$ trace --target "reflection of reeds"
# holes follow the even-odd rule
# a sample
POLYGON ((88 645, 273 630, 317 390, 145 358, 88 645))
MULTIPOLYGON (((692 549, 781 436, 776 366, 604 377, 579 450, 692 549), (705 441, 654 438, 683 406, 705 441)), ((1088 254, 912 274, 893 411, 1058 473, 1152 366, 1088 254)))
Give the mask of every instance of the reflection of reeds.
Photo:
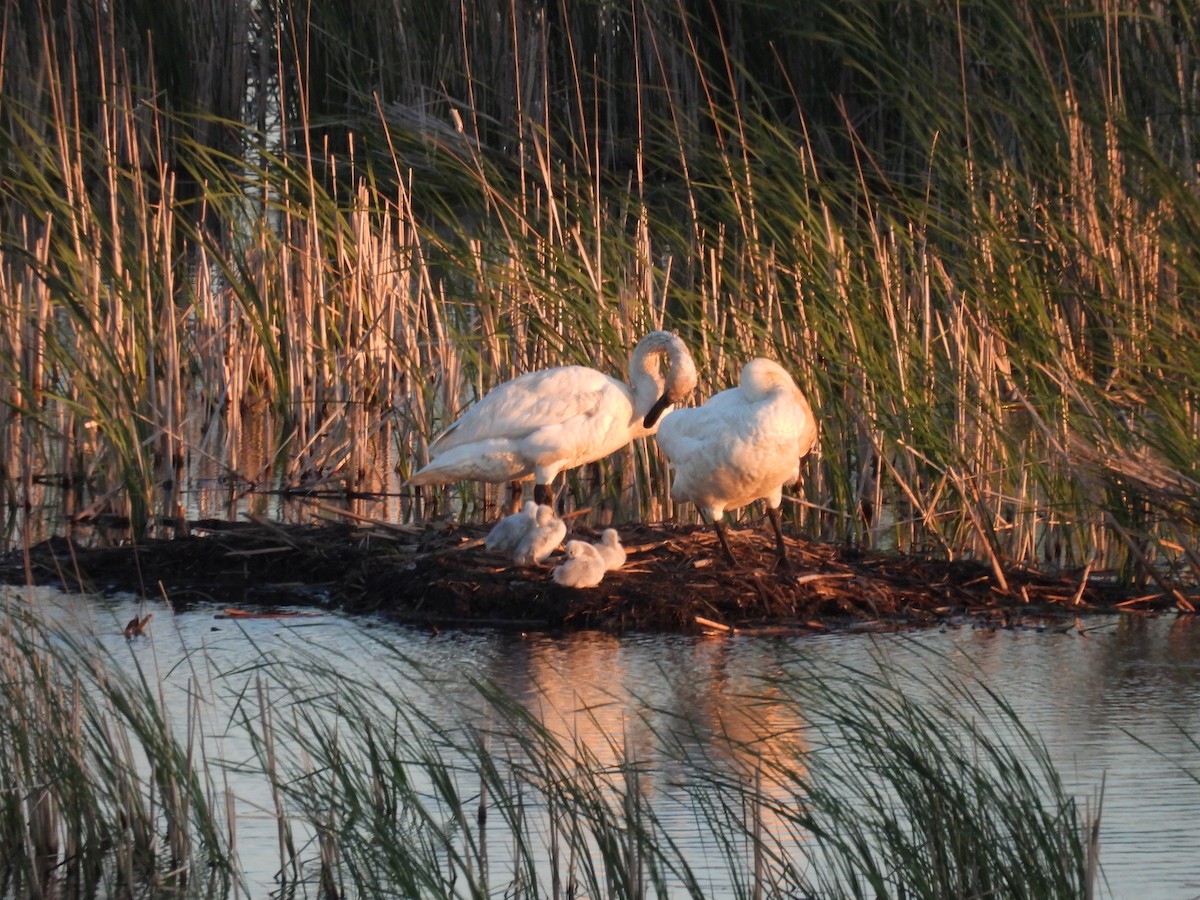
POLYGON ((556 709, 553 729, 535 709, 555 702, 537 690, 521 702, 489 683, 452 684, 386 645, 370 646, 370 671, 334 654, 299 651, 285 662, 263 654, 186 690, 194 709, 172 716, 166 699, 179 685, 150 685, 137 669, 10 607, 3 626, 0 738, 0 896, 85 895, 223 896, 230 890, 234 852, 256 868, 272 857, 271 839, 236 847, 235 792, 271 799, 262 809, 278 821, 279 888, 303 891, 310 878, 323 896, 727 896, 1083 896, 1096 866, 1085 825, 1037 740, 1023 730, 1012 711, 975 684, 920 686, 922 675, 882 663, 876 671, 843 671, 800 656, 783 662, 777 674, 728 695, 715 688, 705 722, 681 716, 675 707, 627 706, 627 729, 600 730, 595 691, 573 709, 556 709), (254 750, 214 759, 212 743, 243 734, 254 750), (223 790, 211 775, 227 766, 223 790), (181 718, 187 721, 186 741, 175 735, 181 718))
MULTIPOLYGON (((681 331, 700 359, 703 395, 731 384, 748 355, 771 354, 793 370, 821 416, 821 454, 808 461, 792 524, 812 535, 987 559, 998 575, 1013 561, 1157 575, 1165 590, 1197 572, 1196 322, 1185 304, 1200 279, 1191 251, 1200 227, 1192 130, 1173 127, 1196 102, 1194 60, 1181 50, 1197 25, 1192 12, 988 3, 962 8, 935 0, 881 5, 850 21, 835 3, 806 7, 804 22, 741 4, 648 3, 631 8, 484 4, 473 17, 443 4, 366 4, 353 16, 315 2, 275 29, 263 9, 251 61, 238 41, 211 41, 230 56, 209 72, 188 56, 218 22, 251 24, 213 0, 190 30, 163 18, 151 48, 124 20, 72 31, 48 18, 4 20, 26 40, 1 42, 4 208, 0 218, 0 479, 11 505, 40 504, 48 477, 64 487, 66 513, 116 512, 142 528, 186 512, 185 479, 201 459, 248 483, 342 497, 357 510, 396 519, 443 511, 492 516, 501 489, 472 486, 412 502, 397 487, 426 458, 429 439, 488 388, 528 368, 581 361, 620 375, 631 342, 660 323, 681 331), (267 471, 241 471, 245 416, 264 407, 271 417, 267 471), (164 79, 157 94, 127 68, 136 64, 164 79), (174 50, 181 65, 159 71, 174 50)), ((568 479, 573 500, 616 518, 672 516, 663 465, 652 445, 636 446, 568 479)))

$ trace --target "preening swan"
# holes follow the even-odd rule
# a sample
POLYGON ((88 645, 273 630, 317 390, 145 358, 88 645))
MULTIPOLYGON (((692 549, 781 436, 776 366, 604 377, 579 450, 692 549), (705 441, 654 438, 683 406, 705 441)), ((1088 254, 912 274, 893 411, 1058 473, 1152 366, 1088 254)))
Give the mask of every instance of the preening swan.
POLYGON ((543 504, 537 506, 535 522, 518 544, 513 553, 514 564, 521 566, 529 566, 541 564, 562 541, 566 534, 566 526, 564 521, 556 516, 551 506, 543 504))
POLYGON ((487 550, 502 552, 511 552, 535 524, 538 504, 533 501, 527 501, 519 512, 503 517, 493 526, 485 540, 485 546, 487 550))
POLYGON ((554 569, 552 577, 556 583, 569 587, 593 587, 600 584, 606 571, 606 565, 604 560, 596 546, 581 540, 572 540, 567 543, 565 550, 566 559, 554 569))
POLYGON ((621 568, 626 562, 627 554, 620 542, 619 536, 616 529, 608 528, 602 532, 600 541, 594 545, 604 562, 607 570, 615 570, 621 568))
POLYGON ((650 332, 637 343, 630 358, 630 386, 593 368, 571 365, 527 373, 494 388, 430 445, 431 461, 408 480, 409 485, 446 484, 469 479, 497 484, 535 476, 535 500, 540 504, 552 504, 551 484, 558 473, 606 457, 635 439, 654 433, 665 410, 688 397, 698 382, 691 354, 676 334, 662 330, 650 332), (665 376, 659 370, 664 356, 669 364, 665 376))
POLYGON ((738 387, 719 392, 700 407, 677 410, 662 421, 656 439, 675 472, 670 495, 677 501, 694 503, 715 528, 727 557, 736 566, 723 519, 726 510, 739 508, 759 499, 765 499, 775 534, 779 563, 788 565, 779 516, 783 487, 799 480, 799 463, 816 441, 817 430, 811 407, 786 370, 771 360, 757 358, 744 365, 738 387))

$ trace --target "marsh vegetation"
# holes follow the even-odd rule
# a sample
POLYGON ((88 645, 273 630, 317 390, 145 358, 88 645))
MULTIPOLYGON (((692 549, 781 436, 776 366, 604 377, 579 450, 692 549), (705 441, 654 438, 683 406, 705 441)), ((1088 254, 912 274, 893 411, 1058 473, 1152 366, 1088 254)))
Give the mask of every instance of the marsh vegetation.
MULTIPOLYGON (((495 518, 501 492, 475 484, 419 496, 398 486, 427 459, 429 440, 490 387, 528 369, 577 361, 622 374, 631 345, 653 327, 680 333, 700 365, 698 400, 734 383, 747 357, 769 355, 791 371, 819 417, 819 443, 786 507, 786 530, 821 541, 983 562, 1001 593, 1013 565, 1109 576, 1190 612, 1197 573, 1200 233, 1196 133, 1200 88, 1196 9, 1188 2, 731 2, 363 2, 217 1, 138 4, 53 0, 7 3, 0 17, 0 482, 7 548, 97 521, 121 522, 123 539, 175 534, 197 510, 192 478, 203 469, 221 481, 220 514, 234 519, 268 489, 311 498, 302 511, 419 524, 446 513, 481 522, 495 518)), ((326 659, 292 670, 259 662, 238 706, 278 829, 279 871, 330 896, 386 890, 417 895, 635 896, 701 889, 642 798, 641 758, 613 735, 616 760, 599 761, 481 682, 475 701, 489 727, 455 729, 425 721, 386 685, 346 678, 326 659), (481 810, 508 843, 514 868, 503 879, 486 874, 481 810), (302 874, 290 824, 298 815, 314 837, 316 868, 302 874)), ((885 673, 870 678, 781 680, 773 692, 812 691, 841 754, 796 745, 739 770, 671 748, 716 799, 698 814, 729 840, 720 859, 741 895, 1086 896, 1095 859, 1089 828, 1032 741, 1017 759, 985 727, 1012 717, 955 695, 926 709, 895 690, 885 673), (817 845, 829 865, 801 871, 779 835, 817 845)), ((159 685, 47 626, 12 598, 0 629, 0 895, 64 891, 206 895, 238 891, 236 829, 203 731, 168 726, 159 685)), ((652 442, 636 444, 567 480, 568 505, 592 508, 595 523, 688 519, 670 503, 665 465, 652 442)))
POLYGON ((51 596, 23 590, 6 594, 0 633, 0 775, 0 896, 280 897, 827 897, 1023 895, 1077 898, 1096 885, 1098 808, 1066 791, 1040 739, 1020 725, 1013 710, 968 675, 952 686, 933 651, 897 646, 842 663, 801 644, 773 648, 771 673, 754 673, 717 645, 677 646, 626 658, 612 684, 579 681, 587 659, 600 663, 612 638, 581 638, 573 676, 554 673, 558 653, 508 643, 502 652, 428 650, 429 639, 388 628, 355 627, 352 641, 334 644, 338 626, 300 623, 283 639, 276 623, 220 622, 196 612, 182 634, 157 615, 150 635, 128 641, 99 605, 94 616, 55 614, 51 596), (477 660, 470 673, 445 664, 464 655, 477 660))
MULTIPOLYGON (((684 336, 701 365, 700 399, 731 384, 749 355, 770 355, 791 370, 820 415, 819 448, 788 511, 789 528, 804 535, 985 561, 1115 572, 1170 598, 1196 574, 1198 325, 1189 305, 1198 288, 1195 118, 1198 98, 1195 11, 1186 3, 813 3, 356 4, 351 17, 329 4, 211 2, 136 9, 89 3, 12 4, 0 46, 0 319, 0 474, 12 543, 21 541, 25 510, 47 506, 77 520, 114 513, 140 536, 186 514, 189 472, 211 466, 234 498, 264 487, 351 499, 362 513, 405 521, 439 512, 490 519, 499 493, 476 485, 418 500, 397 487, 425 459, 428 440, 490 386, 530 368, 576 361, 623 373, 629 346, 650 327, 668 326, 684 336), (246 431, 262 435, 260 452, 246 456, 246 431)), ((657 449, 638 444, 571 480, 570 497, 616 521, 675 517, 657 449)))

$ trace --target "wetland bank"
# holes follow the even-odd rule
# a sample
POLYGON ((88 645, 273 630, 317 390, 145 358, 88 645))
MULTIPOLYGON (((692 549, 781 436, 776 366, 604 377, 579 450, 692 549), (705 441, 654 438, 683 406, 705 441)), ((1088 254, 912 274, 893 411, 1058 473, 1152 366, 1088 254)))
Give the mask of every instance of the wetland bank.
MULTIPOLYGON (((1174 611, 1187 597, 1130 588, 1080 572, 1054 577, 1027 571, 1008 571, 1003 593, 988 568, 976 562, 952 563, 788 539, 792 568, 777 571, 773 539, 760 528, 734 531, 740 566, 727 565, 710 530, 696 526, 627 525, 620 530, 630 557, 624 568, 609 573, 597 588, 577 589, 555 585, 549 575, 559 553, 542 567, 515 567, 506 555, 483 548, 488 526, 397 527, 386 524, 283 526, 276 522, 191 522, 190 536, 99 548, 54 539, 0 558, 0 581, 18 584, 31 581, 85 594, 129 593, 182 608, 218 599, 237 607, 306 607, 385 616, 388 620, 434 628, 461 627, 557 632, 579 630, 682 632, 722 631, 755 634, 798 634, 857 629, 926 627, 969 617, 1002 625, 1043 616, 1067 621, 1083 614, 1124 610, 1131 613, 1174 611)), ((576 527, 571 536, 594 541, 599 535, 586 525, 576 527)))

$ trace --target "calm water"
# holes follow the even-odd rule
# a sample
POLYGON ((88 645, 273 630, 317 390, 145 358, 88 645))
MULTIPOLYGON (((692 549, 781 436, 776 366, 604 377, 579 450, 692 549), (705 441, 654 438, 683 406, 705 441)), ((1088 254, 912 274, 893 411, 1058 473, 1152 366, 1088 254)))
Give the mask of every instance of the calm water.
MULTIPOLYGON (((335 660, 338 667, 387 678, 398 662, 379 642, 388 640, 417 666, 426 666, 443 678, 440 698, 413 696, 436 718, 442 700, 456 693, 470 695, 469 679, 487 677, 536 708, 552 728, 569 731, 601 757, 613 754, 611 735, 634 747, 683 722, 735 734, 747 721, 741 698, 801 654, 861 666, 878 653, 935 667, 934 680, 975 675, 1012 705, 1022 720, 1045 740, 1069 790, 1093 805, 1104 779, 1101 858, 1105 897, 1143 899, 1200 897, 1200 859, 1194 851, 1200 812, 1200 785, 1183 770, 1200 773, 1200 754, 1189 736, 1200 736, 1200 620, 1181 618, 1088 618, 1053 629, 981 630, 970 625, 906 636, 853 635, 791 638, 572 635, 559 638, 457 632, 432 635, 374 620, 325 616, 317 619, 232 621, 216 618, 217 607, 175 614, 157 605, 149 637, 127 643, 119 630, 138 607, 120 599, 97 605, 41 591, 35 601, 51 616, 94 631, 114 655, 157 676, 170 696, 211 695, 200 707, 209 758, 250 760, 251 748, 228 705, 230 696, 245 696, 257 660, 298 655, 335 660)), ((244 870, 256 896, 268 894, 278 865, 277 834, 270 796, 259 780, 243 780, 232 770, 225 775, 236 798, 237 844, 244 870)), ((779 717, 770 724, 782 734, 792 727, 786 707, 755 709, 755 721, 779 717)), ((688 834, 688 813, 679 812, 681 835, 688 834)), ((171 704, 182 716, 186 702, 171 704)))

